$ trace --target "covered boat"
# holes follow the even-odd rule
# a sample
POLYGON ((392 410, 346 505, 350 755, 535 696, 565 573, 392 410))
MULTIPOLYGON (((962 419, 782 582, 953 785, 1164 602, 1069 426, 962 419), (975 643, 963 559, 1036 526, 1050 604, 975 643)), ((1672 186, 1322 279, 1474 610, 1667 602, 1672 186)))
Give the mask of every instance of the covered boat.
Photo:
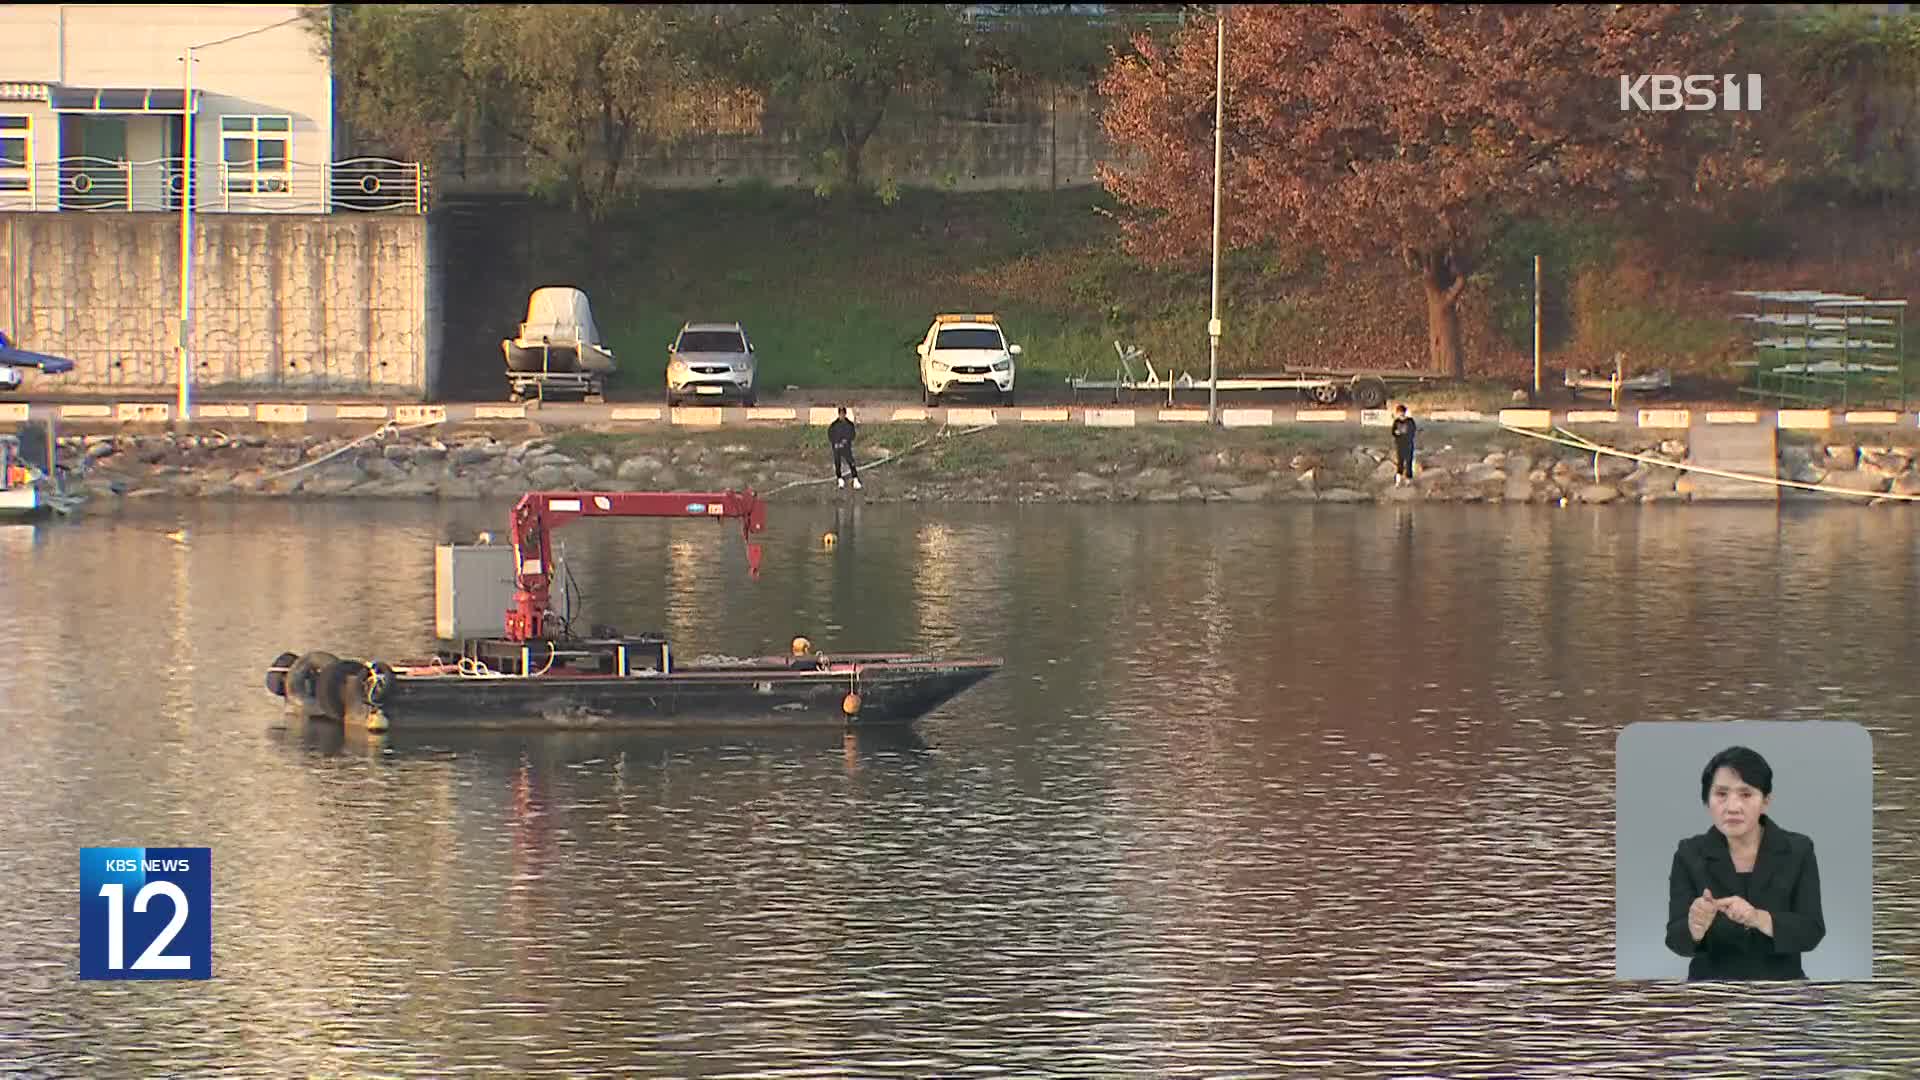
POLYGON ((610 373, 615 367, 613 353, 603 344, 585 292, 573 287, 542 287, 531 292, 525 317, 515 337, 501 341, 508 371, 519 373, 610 373))

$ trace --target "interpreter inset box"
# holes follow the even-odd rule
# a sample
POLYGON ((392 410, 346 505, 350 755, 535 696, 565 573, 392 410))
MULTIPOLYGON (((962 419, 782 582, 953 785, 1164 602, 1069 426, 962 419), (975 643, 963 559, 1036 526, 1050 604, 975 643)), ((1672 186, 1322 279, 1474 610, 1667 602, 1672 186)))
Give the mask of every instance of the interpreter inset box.
POLYGON ((1863 980, 1872 978, 1872 751, 1870 734, 1857 722, 1744 722, 1643 722, 1629 725, 1618 737, 1616 763, 1616 978, 1708 980, 1863 980))

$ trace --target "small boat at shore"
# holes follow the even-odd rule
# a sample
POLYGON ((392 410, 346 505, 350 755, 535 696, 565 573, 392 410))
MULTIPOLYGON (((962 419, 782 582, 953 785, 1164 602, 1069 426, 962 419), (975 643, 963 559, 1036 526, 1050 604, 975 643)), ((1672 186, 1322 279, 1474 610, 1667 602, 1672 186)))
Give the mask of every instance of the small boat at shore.
POLYGON ((625 635, 604 626, 576 636, 568 620, 547 607, 555 571, 549 532, 578 517, 698 517, 741 520, 750 569, 757 578, 761 551, 750 537, 765 528, 765 505, 752 493, 536 492, 525 494, 512 511, 508 545, 441 546, 436 557, 436 614, 442 640, 459 640, 458 649, 406 663, 341 657, 327 651, 283 652, 268 667, 265 686, 299 717, 333 720, 371 730, 639 730, 688 726, 801 728, 908 724, 999 670, 1003 660, 881 652, 819 654, 805 638, 794 639, 790 655, 749 659, 701 658, 682 663, 665 637, 655 634, 625 635), (465 636, 461 609, 472 610, 476 595, 481 611, 504 612, 504 635, 465 636), (504 601, 488 607, 489 586, 504 579, 513 583, 510 609, 504 601))
POLYGON ((609 374, 615 367, 613 353, 603 344, 586 293, 575 287, 542 287, 531 292, 526 313, 513 338, 502 340, 505 360, 509 371, 530 373, 546 371, 556 373, 583 371, 609 374))

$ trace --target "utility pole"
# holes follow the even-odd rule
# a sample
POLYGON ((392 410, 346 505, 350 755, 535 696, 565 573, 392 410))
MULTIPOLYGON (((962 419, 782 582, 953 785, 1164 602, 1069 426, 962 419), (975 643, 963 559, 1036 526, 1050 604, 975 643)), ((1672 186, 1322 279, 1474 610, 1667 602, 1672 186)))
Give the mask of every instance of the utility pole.
POLYGON ((180 218, 180 308, 178 332, 178 377, 177 420, 183 424, 191 421, 191 384, 190 333, 193 291, 192 279, 193 251, 192 220, 193 216, 194 104, 192 84, 193 46, 187 46, 183 59, 183 124, 181 213, 180 218))
POLYGON ((1534 284, 1533 389, 1535 404, 1539 402, 1543 392, 1541 344, 1542 340, 1541 314, 1542 308, 1542 293, 1541 256, 1537 254, 1534 258, 1534 284))
POLYGON ((1224 100, 1224 47, 1225 41, 1224 10, 1223 6, 1218 12, 1217 56, 1216 61, 1216 113, 1212 245, 1213 250, 1211 315, 1208 326, 1211 352, 1208 403, 1208 421, 1211 426, 1218 422, 1218 406, 1217 387, 1219 348, 1223 327, 1219 314, 1219 264, 1222 176, 1224 100))

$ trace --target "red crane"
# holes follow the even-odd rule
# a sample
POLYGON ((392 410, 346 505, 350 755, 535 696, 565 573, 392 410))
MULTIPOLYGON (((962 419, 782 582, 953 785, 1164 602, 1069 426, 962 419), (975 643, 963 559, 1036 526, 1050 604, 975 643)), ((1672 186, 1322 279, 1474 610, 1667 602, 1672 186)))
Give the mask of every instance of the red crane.
POLYGON ((517 503, 510 514, 510 535, 515 557, 515 607, 506 613, 506 635, 509 640, 524 641, 545 637, 553 572, 550 535, 553 530, 579 517, 650 517, 742 519, 750 574, 758 578, 762 552, 751 536, 765 529, 765 504, 751 490, 710 493, 662 492, 528 492, 517 503))

